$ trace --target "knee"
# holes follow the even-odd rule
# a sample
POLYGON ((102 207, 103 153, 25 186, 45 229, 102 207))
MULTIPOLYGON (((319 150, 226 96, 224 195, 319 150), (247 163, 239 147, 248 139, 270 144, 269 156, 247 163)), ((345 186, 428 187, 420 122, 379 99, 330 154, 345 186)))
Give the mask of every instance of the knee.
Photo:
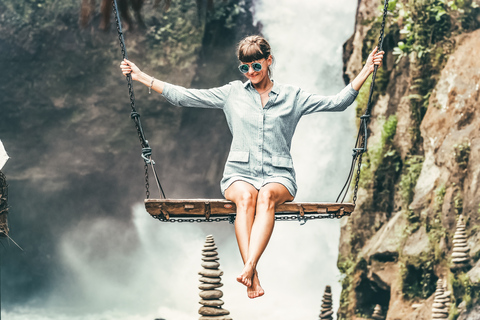
POLYGON ((248 208, 255 207, 256 205, 256 199, 254 194, 248 191, 242 191, 239 195, 236 202, 237 207, 244 208, 248 208))
POLYGON ((270 207, 274 206, 276 205, 275 198, 276 200, 275 193, 270 190, 266 189, 264 190, 260 190, 259 194, 258 195, 258 201, 257 199, 258 205, 260 205, 270 207))

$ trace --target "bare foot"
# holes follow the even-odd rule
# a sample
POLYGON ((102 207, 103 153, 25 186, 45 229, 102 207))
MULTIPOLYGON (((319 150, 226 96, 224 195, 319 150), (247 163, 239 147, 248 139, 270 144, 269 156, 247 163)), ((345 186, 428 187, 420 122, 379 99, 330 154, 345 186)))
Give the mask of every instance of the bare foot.
POLYGON ((252 284, 251 286, 247 288, 247 294, 249 298, 253 299, 264 295, 264 291, 260 284, 258 277, 258 272, 255 272, 254 276, 253 277, 252 284))
POLYGON ((247 288, 251 286, 252 284, 252 279, 255 272, 254 266, 248 263, 244 265, 244 268, 241 274, 236 278, 238 282, 239 282, 246 286, 247 288))

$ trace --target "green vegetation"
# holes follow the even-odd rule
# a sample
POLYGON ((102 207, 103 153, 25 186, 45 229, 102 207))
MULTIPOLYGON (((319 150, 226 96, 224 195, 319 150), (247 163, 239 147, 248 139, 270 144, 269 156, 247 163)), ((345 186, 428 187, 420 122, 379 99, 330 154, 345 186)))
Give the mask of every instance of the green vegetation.
POLYGON ((347 256, 349 257, 339 256, 337 267, 341 274, 340 282, 342 286, 342 291, 340 297, 340 304, 337 316, 339 320, 344 320, 348 319, 347 310, 350 304, 350 299, 349 295, 353 290, 353 281, 355 273, 361 271, 365 271, 367 267, 367 263, 364 258, 359 258, 357 262, 353 256, 353 255, 347 256))
POLYGON ((468 141, 462 142, 464 143, 454 145, 454 156, 455 160, 458 164, 461 170, 465 170, 467 167, 470 154, 470 142, 468 141))
POLYGON ((196 60, 197 54, 201 47, 204 30, 204 23, 199 23, 198 10, 195 1, 173 1, 170 10, 158 19, 153 17, 146 34, 146 41, 150 48, 149 52, 156 52, 154 60, 160 68, 162 72, 169 73, 172 68, 179 69, 188 69, 196 60))
POLYGON ((454 206, 456 214, 458 215, 462 214, 463 210, 463 198, 462 194, 460 190, 457 190, 457 193, 455 194, 454 201, 454 206))
POLYGON ((360 186, 364 188, 374 188, 373 202, 372 204, 376 210, 390 211, 392 201, 394 185, 401 168, 401 159, 393 144, 393 139, 396 133, 397 117, 392 115, 384 122, 381 139, 378 145, 371 146, 363 157, 362 166, 362 177, 360 186))
POLYGON ((423 165, 424 157, 419 155, 408 155, 405 160, 403 166, 402 174, 400 180, 400 192, 406 207, 413 201, 414 193, 414 189, 421 172, 422 167, 423 165))
POLYGON ((355 270, 356 264, 352 259, 352 257, 339 257, 338 261, 337 266, 341 274, 340 282, 342 286, 342 290, 340 298, 340 306, 348 306, 349 299, 349 295, 353 288, 353 275, 355 270))
POLYGON ((436 282, 438 278, 435 275, 434 268, 438 261, 432 251, 428 253, 423 253, 418 256, 410 256, 400 262, 400 273, 402 292, 405 298, 410 299, 420 298, 424 299, 428 298, 432 294, 433 294, 436 288, 436 282))
POLYGON ((478 301, 480 297, 480 283, 472 283, 468 275, 462 272, 450 275, 450 283, 452 284, 453 294, 455 299, 454 303, 457 307, 461 302, 465 302, 467 310, 471 308, 474 304, 474 303, 478 301))
POLYGON ((441 184, 435 191, 435 205, 436 211, 437 213, 442 211, 442 208, 444 203, 444 199, 446 192, 446 188, 444 184, 441 184))

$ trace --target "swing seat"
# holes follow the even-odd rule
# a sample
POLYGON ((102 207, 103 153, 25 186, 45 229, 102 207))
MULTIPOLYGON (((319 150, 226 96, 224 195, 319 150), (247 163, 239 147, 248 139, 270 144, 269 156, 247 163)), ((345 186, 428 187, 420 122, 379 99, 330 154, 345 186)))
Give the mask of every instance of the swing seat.
MULTIPOLYGON (((233 202, 223 199, 146 199, 145 204, 146 210, 151 216, 165 220, 172 218, 204 218, 208 220, 215 217, 228 217, 236 214, 236 206, 233 202)), ((287 202, 277 206, 276 211, 276 216, 297 214, 300 218, 310 214, 319 214, 330 215, 339 218, 351 214, 356 206, 352 203, 334 203, 300 202, 287 202)))

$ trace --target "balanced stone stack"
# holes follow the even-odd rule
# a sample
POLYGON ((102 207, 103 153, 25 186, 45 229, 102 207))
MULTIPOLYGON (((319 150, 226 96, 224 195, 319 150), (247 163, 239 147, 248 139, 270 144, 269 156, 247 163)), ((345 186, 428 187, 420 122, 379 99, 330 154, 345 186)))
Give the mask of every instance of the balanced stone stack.
POLYGON ((467 245, 467 239, 464 220, 462 215, 460 215, 457 224, 456 231, 454 235, 453 241, 453 245, 452 260, 453 264, 451 270, 454 272, 458 270, 462 270, 467 269, 470 265, 469 249, 467 245))
POLYGON ((332 298, 331 287, 327 285, 325 289, 321 307, 321 312, 319 316, 320 319, 325 320, 333 320, 332 314, 333 316, 332 303, 332 298))
POLYGON ((231 320, 233 319, 229 316, 230 312, 222 308, 224 302, 220 299, 223 295, 222 291, 217 288, 224 286, 221 282, 221 275, 223 275, 223 271, 219 270, 218 254, 216 250, 214 239, 212 235, 208 235, 203 249, 202 250, 202 264, 203 269, 198 273, 201 275, 199 289, 202 291, 198 294, 201 298, 199 303, 202 305, 199 310, 199 314, 201 315, 200 320, 231 320))
POLYGON ((437 287, 436 291, 434 295, 434 299, 432 307, 432 320, 448 319, 449 312, 450 306, 450 292, 445 290, 445 286, 442 280, 440 278, 437 282, 437 287))
POLYGON ((374 309, 373 316, 372 314, 372 319, 377 320, 384 320, 384 316, 382 314, 382 310, 381 306, 377 304, 374 309))

